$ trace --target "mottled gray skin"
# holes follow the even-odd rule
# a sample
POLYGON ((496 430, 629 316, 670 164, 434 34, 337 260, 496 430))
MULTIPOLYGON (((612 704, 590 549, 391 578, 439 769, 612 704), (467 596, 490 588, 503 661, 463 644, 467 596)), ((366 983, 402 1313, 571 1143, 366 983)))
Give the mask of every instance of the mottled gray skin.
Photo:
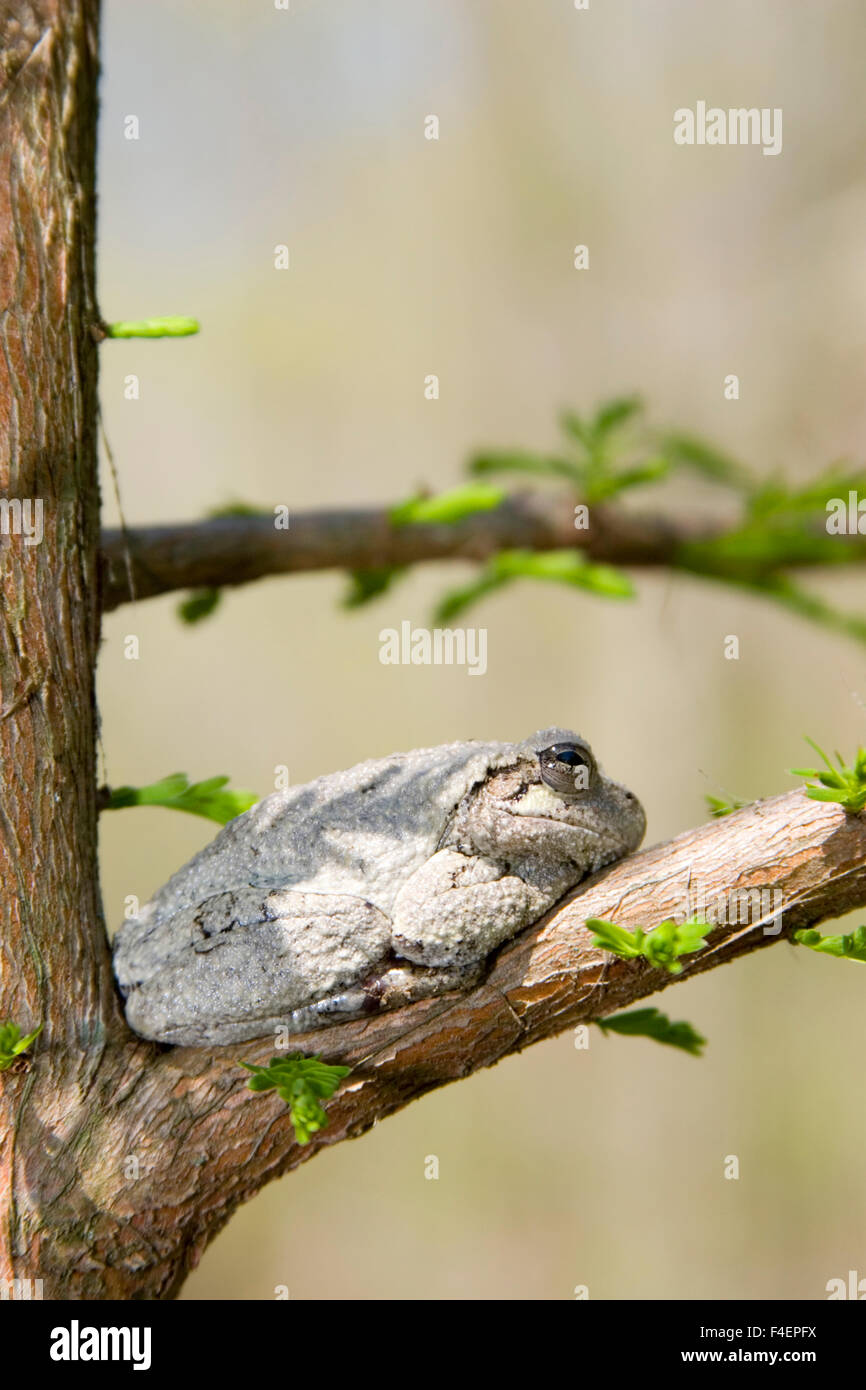
POLYGON ((215 840, 172 877, 115 937, 114 966, 130 1026, 145 1038, 182 1045, 235 1043, 283 1029, 305 1031, 475 984, 491 952, 533 922, 584 876, 638 848, 645 829, 644 811, 631 793, 593 769, 589 784, 564 796, 541 781, 538 751, 579 736, 551 728, 520 744, 464 742, 388 756, 271 796, 225 826, 215 840))

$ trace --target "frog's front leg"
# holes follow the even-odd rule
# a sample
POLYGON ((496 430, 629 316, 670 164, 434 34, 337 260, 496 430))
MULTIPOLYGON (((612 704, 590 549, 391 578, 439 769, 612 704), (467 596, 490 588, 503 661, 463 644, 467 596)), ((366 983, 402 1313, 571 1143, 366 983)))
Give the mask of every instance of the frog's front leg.
POLYGON ((452 848, 438 851, 409 878, 395 901, 391 944, 397 955, 417 964, 432 967, 467 969, 473 962, 480 963, 493 950, 537 918, 565 889, 536 876, 529 881, 502 863, 480 855, 466 855, 452 848))
POLYGON ((361 987, 330 996, 302 1009, 294 1010, 285 1022, 290 1033, 310 1031, 323 1027, 370 1017, 376 1013, 395 1010, 410 1004, 458 990, 465 991, 481 978, 483 961, 440 968, 414 965, 407 960, 386 965, 366 979, 361 987))

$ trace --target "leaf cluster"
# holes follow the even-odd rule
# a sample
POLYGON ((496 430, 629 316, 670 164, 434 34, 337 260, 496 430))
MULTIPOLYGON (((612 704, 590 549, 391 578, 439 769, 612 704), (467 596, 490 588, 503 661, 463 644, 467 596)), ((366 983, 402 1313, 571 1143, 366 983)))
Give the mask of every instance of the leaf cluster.
POLYGON ((593 932, 593 947, 607 950, 625 959, 643 958, 655 967, 664 969, 672 974, 680 974, 683 968, 678 957, 697 952, 706 946, 705 934, 712 930, 712 925, 694 918, 678 924, 674 919, 667 919, 648 932, 639 927, 632 930, 602 919, 588 918, 585 925, 593 932))
POLYGON ((328 1120, 321 1101, 333 1095, 341 1080, 352 1071, 350 1067, 322 1063, 319 1053, 309 1056, 299 1053, 285 1057, 275 1056, 266 1067, 244 1062, 240 1063, 253 1074, 248 1084, 250 1091, 261 1092, 275 1089, 282 1100, 289 1106, 296 1137, 300 1144, 307 1144, 312 1134, 326 1127, 328 1120))
POLYGON ((818 753, 825 765, 825 769, 790 769, 792 775, 817 779, 818 785, 809 785, 806 790, 806 795, 815 800, 840 803, 848 812, 860 813, 866 805, 866 750, 859 748, 853 764, 847 765, 840 754, 836 752, 838 768, 834 767, 827 755, 813 740, 807 737, 806 741, 818 753))

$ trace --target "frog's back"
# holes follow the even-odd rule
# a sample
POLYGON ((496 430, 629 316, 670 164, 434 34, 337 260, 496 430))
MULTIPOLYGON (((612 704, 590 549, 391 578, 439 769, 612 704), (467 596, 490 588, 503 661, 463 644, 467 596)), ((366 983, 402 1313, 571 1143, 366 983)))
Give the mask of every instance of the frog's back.
POLYGON ((369 761, 270 796, 225 826, 216 838, 168 881, 141 912, 139 920, 154 923, 220 892, 246 885, 283 887, 309 893, 350 894, 369 901, 389 915, 397 893, 408 875, 435 852, 452 812, 465 793, 486 776, 491 766, 502 764, 513 749, 506 743, 460 742, 369 761))

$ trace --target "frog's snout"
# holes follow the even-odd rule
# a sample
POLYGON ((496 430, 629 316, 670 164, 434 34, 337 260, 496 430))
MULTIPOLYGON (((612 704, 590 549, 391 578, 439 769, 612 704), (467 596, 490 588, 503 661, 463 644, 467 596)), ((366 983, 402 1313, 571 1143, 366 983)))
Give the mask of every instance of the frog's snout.
POLYGON ((625 826, 624 840, 628 852, 633 852, 638 849, 643 840, 646 830, 646 816, 643 806, 635 795, 627 789, 622 788, 625 826))

